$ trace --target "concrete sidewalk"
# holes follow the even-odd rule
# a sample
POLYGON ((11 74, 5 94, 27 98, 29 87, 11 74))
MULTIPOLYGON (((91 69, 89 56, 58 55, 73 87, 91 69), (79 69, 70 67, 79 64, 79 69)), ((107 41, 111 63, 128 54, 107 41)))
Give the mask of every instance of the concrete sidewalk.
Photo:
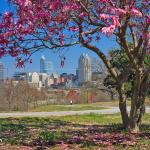
MULTIPOLYGON (((100 114, 112 114, 119 113, 120 111, 118 107, 108 107, 108 109, 98 110, 90 110, 74 111, 63 111, 47 112, 16 112, 4 113, 0 113, 0 118, 15 117, 43 117, 58 116, 76 115, 80 115, 93 113, 100 114)), ((150 113, 150 107, 147 107, 146 110, 147 113, 150 113)), ((128 109, 127 107, 128 111, 130 110, 129 106, 128 109)))

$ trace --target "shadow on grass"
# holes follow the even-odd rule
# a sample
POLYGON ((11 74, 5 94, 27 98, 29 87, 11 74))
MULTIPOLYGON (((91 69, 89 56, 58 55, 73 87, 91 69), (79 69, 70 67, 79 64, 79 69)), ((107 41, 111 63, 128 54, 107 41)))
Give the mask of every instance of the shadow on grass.
POLYGON ((142 146, 142 143, 148 147, 150 146, 149 139, 150 141, 150 125, 142 125, 141 128, 141 133, 137 134, 133 134, 129 133, 123 128, 121 124, 99 125, 85 125, 74 123, 64 121, 55 119, 43 118, 7 118, 5 119, 0 119, 0 138, 3 144, 4 143, 8 143, 12 145, 20 145, 36 147, 51 147, 63 145, 65 146, 72 145, 77 145, 81 148, 86 147, 93 147, 97 146, 106 147, 110 146, 112 147, 117 146, 121 147, 134 146, 142 146))

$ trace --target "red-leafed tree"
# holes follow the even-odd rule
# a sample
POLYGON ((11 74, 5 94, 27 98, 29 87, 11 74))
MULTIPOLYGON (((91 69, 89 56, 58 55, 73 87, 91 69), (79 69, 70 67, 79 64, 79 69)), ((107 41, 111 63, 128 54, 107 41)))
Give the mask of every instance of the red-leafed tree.
POLYGON ((144 102, 146 93, 149 87, 148 79, 149 77, 150 68, 145 68, 144 61, 145 55, 149 54, 149 32, 150 16, 148 15, 149 11, 149 0, 54 0, 10 0, 10 4, 15 5, 16 10, 16 14, 9 12, 4 13, 1 18, 0 25, 0 57, 6 55, 10 55, 15 58, 16 56, 18 67, 23 66, 25 61, 29 60, 31 54, 42 49, 46 49, 50 50, 63 48, 79 44, 88 49, 96 53, 106 66, 112 77, 116 80, 118 87, 117 87, 119 95, 119 105, 124 126, 131 129, 133 131, 137 132, 145 109, 144 102), (129 62, 128 67, 121 72, 112 67, 111 63, 96 42, 100 41, 103 35, 115 38, 120 47, 127 55, 129 62), (124 92, 124 84, 130 74, 131 70, 134 70, 135 74, 134 89, 132 95, 130 116, 128 114, 126 104, 126 98, 124 92))
POLYGON ((69 91, 66 97, 67 97, 68 100, 72 100, 74 104, 75 103, 77 102, 77 91, 73 89, 72 89, 70 90, 69 91))

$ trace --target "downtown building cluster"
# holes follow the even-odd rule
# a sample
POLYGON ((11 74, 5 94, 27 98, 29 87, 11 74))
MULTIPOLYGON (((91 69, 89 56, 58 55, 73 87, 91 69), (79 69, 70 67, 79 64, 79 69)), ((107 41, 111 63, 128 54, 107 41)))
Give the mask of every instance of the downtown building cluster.
MULTIPOLYGON (((20 81, 26 81, 30 85, 37 88, 37 89, 46 88, 51 88, 55 89, 60 88, 77 88, 84 84, 85 83, 93 83, 97 79, 101 78, 102 74, 103 73, 96 72, 92 72, 92 65, 91 58, 86 53, 82 53, 84 54, 81 54, 78 61, 78 65, 76 70, 76 74, 68 73, 57 74, 54 70, 53 68, 53 64, 52 62, 47 60, 45 56, 42 56, 40 60, 40 72, 32 71, 34 72, 17 72, 14 74, 12 79, 14 84, 16 84, 20 81)), ((0 66, 1 70, 0 73, 0 77, 3 78, 3 67, 1 62, 0 66)))

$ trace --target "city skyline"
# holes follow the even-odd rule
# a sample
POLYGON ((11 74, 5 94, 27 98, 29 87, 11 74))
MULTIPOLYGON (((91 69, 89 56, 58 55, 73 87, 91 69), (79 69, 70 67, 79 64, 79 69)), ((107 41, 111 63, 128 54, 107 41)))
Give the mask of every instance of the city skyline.
POLYGON ((71 73, 75 74, 78 66, 78 60, 80 56, 82 53, 86 53, 88 54, 90 58, 99 58, 95 54, 85 49, 84 50, 78 49, 76 50, 80 52, 78 53, 73 54, 75 55, 71 55, 73 51, 74 50, 69 50, 67 54, 65 56, 66 58, 65 63, 63 69, 60 65, 61 60, 60 59, 59 53, 47 52, 42 52, 44 53, 39 52, 31 58, 33 59, 33 64, 26 64, 24 68, 16 68, 15 64, 15 60, 12 59, 14 58, 9 58, 5 57, 2 59, 0 59, 1 63, 2 61, 4 65, 4 74, 5 78, 10 77, 12 77, 15 72, 32 72, 37 71, 35 72, 40 72, 40 59, 42 55, 45 55, 48 61, 51 61, 53 64, 54 72, 57 72, 59 74, 66 72, 67 73, 71 73))
MULTIPOLYGON (((79 46, 74 46, 70 48, 67 48, 58 52, 57 53, 55 49, 53 52, 50 50, 44 50, 44 49, 40 52, 35 53, 31 58, 32 60, 32 64, 29 63, 25 65, 25 68, 23 68, 19 69, 15 67, 15 59, 7 56, 2 58, 2 60, 0 57, 0 61, 4 64, 5 70, 4 69, 5 75, 5 77, 10 77, 16 72, 20 71, 24 71, 24 70, 28 72, 35 71, 39 72, 40 71, 39 67, 40 59, 41 55, 45 55, 47 58, 49 60, 53 62, 54 66, 59 74, 66 72, 74 73, 75 74, 78 63, 78 59, 81 54, 83 53, 87 53, 91 58, 95 57, 98 58, 96 54, 78 45, 79 46), (60 67, 61 56, 65 56, 66 60, 65 59, 65 64, 63 68, 60 67)), ((104 53, 108 53, 108 51, 118 46, 116 45, 115 40, 108 40, 108 37, 106 37, 102 36, 100 42, 98 43, 95 42, 95 46, 99 44, 100 50, 101 48, 104 53)), ((1 0, 0 3, 0 13, 3 13, 13 9, 13 7, 9 5, 7 0, 1 0)))
POLYGON ((76 71, 74 73, 70 72, 64 72, 58 73, 57 68, 56 70, 53 66, 53 62, 49 60, 43 55, 42 54, 39 62, 39 67, 38 71, 34 70, 34 69, 31 71, 24 71, 26 70, 15 72, 13 75, 20 73, 32 73, 37 72, 35 73, 43 74, 52 75, 53 73, 61 76, 63 74, 73 74, 78 75, 79 68, 81 69, 79 70, 86 69, 85 67, 87 67, 87 65, 90 65, 90 68, 89 68, 92 73, 92 67, 91 69, 92 65, 92 60, 90 56, 86 53, 81 53, 81 54, 78 59, 77 62, 77 66, 74 70, 76 71), (88 59, 88 61, 85 65, 84 63, 85 59, 88 59), (82 61, 82 65, 81 63, 82 61), (84 60, 81 60, 82 59, 84 60))
POLYGON ((97 72, 97 74, 94 73, 96 72, 92 72, 92 63, 91 59, 88 55, 87 53, 82 53, 78 59, 78 66, 76 69, 76 74, 67 73, 57 74, 52 70, 52 62, 46 59, 47 58, 43 55, 41 56, 40 61, 40 72, 25 72, 15 73, 13 77, 12 76, 12 81, 16 84, 20 82, 21 81, 26 81, 30 86, 35 87, 38 89, 41 89, 42 87, 49 88, 54 88, 52 89, 61 88, 65 88, 69 87, 72 88, 72 87, 76 88, 81 86, 85 83, 92 83, 93 79, 100 79, 98 75, 102 76, 101 75, 103 74, 101 72, 97 72))

